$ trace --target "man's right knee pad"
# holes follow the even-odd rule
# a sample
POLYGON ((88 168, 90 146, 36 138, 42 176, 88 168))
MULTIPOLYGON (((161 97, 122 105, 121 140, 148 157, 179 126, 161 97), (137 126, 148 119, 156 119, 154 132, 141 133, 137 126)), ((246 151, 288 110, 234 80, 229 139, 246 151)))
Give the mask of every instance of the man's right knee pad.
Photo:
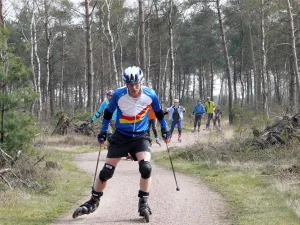
POLYGON ((139 170, 141 174, 141 177, 145 179, 147 179, 151 177, 151 173, 152 169, 150 162, 148 161, 141 160, 139 163, 139 170))
POLYGON ((105 163, 104 167, 103 168, 100 172, 99 175, 99 179, 103 182, 104 182, 110 179, 110 177, 111 179, 114 173, 115 167, 109 164, 105 163))

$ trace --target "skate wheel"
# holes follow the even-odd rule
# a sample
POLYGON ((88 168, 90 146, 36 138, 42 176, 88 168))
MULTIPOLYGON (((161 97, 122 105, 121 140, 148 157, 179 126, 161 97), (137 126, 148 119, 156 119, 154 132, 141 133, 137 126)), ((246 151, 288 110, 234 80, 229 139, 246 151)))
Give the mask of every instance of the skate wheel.
POLYGON ((77 217, 82 215, 83 214, 82 209, 82 207, 78 207, 74 212, 72 216, 74 220, 76 217, 77 219, 77 217))
POLYGON ((148 210, 144 210, 143 215, 146 222, 147 223, 149 223, 149 214, 150 214, 148 210))

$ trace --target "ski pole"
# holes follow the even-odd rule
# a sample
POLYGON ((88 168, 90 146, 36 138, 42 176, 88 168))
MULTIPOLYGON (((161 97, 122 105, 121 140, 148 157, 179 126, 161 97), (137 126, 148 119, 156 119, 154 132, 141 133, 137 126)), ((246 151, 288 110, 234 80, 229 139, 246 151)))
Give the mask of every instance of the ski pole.
POLYGON ((99 161, 100 159, 100 154, 102 145, 100 142, 100 146, 98 154, 97 162, 95 171, 93 183, 92 188, 94 191, 94 186, 97 173, 99 161))
POLYGON ((165 141, 167 148, 167 149, 169 156, 170 161, 173 173, 176 185, 176 191, 177 191, 181 190, 179 189, 175 173, 174 167, 172 161, 171 154, 170 153, 170 149, 168 145, 167 141, 165 141))

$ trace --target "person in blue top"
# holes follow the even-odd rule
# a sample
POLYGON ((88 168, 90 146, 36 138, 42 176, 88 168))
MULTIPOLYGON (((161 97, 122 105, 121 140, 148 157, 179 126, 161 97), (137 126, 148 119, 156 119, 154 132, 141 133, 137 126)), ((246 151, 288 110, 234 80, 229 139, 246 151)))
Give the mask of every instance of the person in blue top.
POLYGON ((192 132, 196 132, 196 127, 198 123, 198 132, 200 132, 200 129, 202 116, 205 112, 205 109, 201 101, 202 100, 198 100, 196 105, 195 105, 193 109, 192 114, 194 117, 194 131, 192 132))
MULTIPOLYGON (((107 98, 101 103, 99 108, 93 117, 89 122, 92 123, 101 116, 104 111, 107 107, 112 96, 114 92, 113 90, 110 90, 106 92, 107 98)), ((113 132, 115 131, 115 127, 116 117, 117 112, 115 109, 115 113, 114 111, 112 118, 110 122, 110 125, 112 129, 112 133, 113 132)), ((110 132, 111 134, 111 131, 110 132)))
POLYGON ((116 89, 113 94, 106 109, 104 110, 104 114, 102 122, 102 126, 98 135, 98 142, 102 145, 107 138, 107 130, 114 111, 117 110, 116 130, 108 141, 110 143, 105 164, 98 177, 92 190, 92 195, 90 200, 81 205, 81 214, 88 214, 95 211, 99 204, 101 197, 109 179, 113 176, 115 169, 122 157, 126 157, 129 152, 139 165, 139 171, 141 175, 140 182, 140 189, 138 193, 139 201, 139 215, 145 217, 145 214, 152 214, 147 202, 149 195, 151 180, 151 140, 148 133, 148 110, 151 106, 155 113, 156 117, 160 123, 162 135, 165 142, 169 142, 170 132, 167 124, 157 96, 153 89, 146 87, 140 85, 143 78, 143 71, 138 67, 133 66, 126 69, 122 76, 127 86, 116 89))

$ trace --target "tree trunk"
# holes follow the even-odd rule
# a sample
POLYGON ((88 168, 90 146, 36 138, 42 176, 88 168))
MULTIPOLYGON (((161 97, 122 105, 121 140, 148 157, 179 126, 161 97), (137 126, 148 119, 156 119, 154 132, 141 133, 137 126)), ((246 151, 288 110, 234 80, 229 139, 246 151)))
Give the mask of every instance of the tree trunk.
POLYGON ((231 125, 233 122, 234 114, 233 116, 232 107, 232 92, 231 77, 230 66, 228 54, 227 46, 224 29, 222 20, 221 13, 220 9, 219 0, 216 0, 218 15, 219 23, 221 32, 223 48, 224 52, 224 57, 226 65, 226 71, 228 83, 228 91, 229 93, 228 106, 229 124, 231 125))
POLYGON ((138 0, 139 8, 139 49, 140 67, 145 74, 146 85, 150 84, 149 83, 149 80, 148 75, 146 72, 146 62, 145 64, 146 59, 145 40, 145 29, 144 10, 144 1, 142 0, 138 0))
POLYGON ((37 69, 37 79, 36 83, 37 91, 39 94, 39 103, 38 116, 39 120, 43 109, 42 95, 41 88, 41 67, 40 60, 37 49, 38 49, 37 43, 36 28, 36 24, 34 14, 35 8, 33 8, 33 15, 34 19, 33 21, 32 28, 33 34, 32 32, 33 38, 33 53, 36 61, 37 69))
POLYGON ((210 94, 212 101, 213 99, 214 93, 213 95, 214 87, 214 76, 213 63, 211 63, 211 79, 210 86, 211 84, 210 89, 211 93, 210 94))
MULTIPOLYGON (((30 25, 30 45, 31 49, 30 54, 30 61, 31 67, 33 86, 34 91, 37 92, 37 85, 35 69, 34 52, 34 36, 33 25, 35 20, 34 11, 34 2, 33 5, 33 9, 30 25)), ((35 110, 35 101, 32 105, 32 113, 34 116, 35 110)), ((39 119, 39 115, 38 113, 38 117, 39 119)))
POLYGON ((61 20, 60 19, 61 35, 62 35, 61 39, 62 43, 61 52, 61 71, 60 88, 60 108, 62 111, 64 107, 63 106, 64 97, 63 99, 64 92, 64 87, 63 89, 64 81, 64 32, 63 28, 61 24, 61 20))
POLYGON ((164 80, 162 79, 161 78, 161 73, 162 67, 161 69, 162 63, 162 53, 161 48, 162 50, 161 31, 161 27, 160 22, 159 11, 157 6, 157 2, 155 0, 154 4, 156 17, 156 22, 155 26, 157 30, 157 42, 159 43, 157 47, 158 47, 158 51, 156 52, 157 56, 154 58, 158 59, 155 63, 155 67, 156 69, 154 75, 155 77, 156 75, 156 90, 160 100, 161 98, 162 100, 162 95, 163 91, 161 90, 162 84, 160 83, 164 80))
POLYGON ((79 89, 78 87, 79 91, 79 101, 78 108, 82 109, 80 108, 84 107, 84 98, 83 94, 85 91, 85 87, 82 87, 82 83, 80 81, 79 84, 79 89))
POLYGON ((234 98, 234 102, 237 103, 237 70, 236 63, 236 59, 237 58, 233 57, 233 82, 234 98))
POLYGON ((87 103, 87 107, 90 113, 93 113, 93 86, 94 80, 93 61, 92 43, 91 30, 91 15, 89 11, 89 6, 90 0, 85 0, 85 15, 86 35, 86 56, 87 62, 86 60, 87 66, 87 90, 88 94, 87 103))
POLYGON ((197 75, 193 74, 193 85, 192 96, 193 102, 195 102, 195 98, 196 88, 196 76, 197 75))
POLYGON ((172 20, 173 4, 173 0, 169 0, 169 12, 168 16, 169 28, 169 36, 170 54, 170 74, 169 85, 170 83, 169 92, 169 101, 170 105, 172 104, 173 100, 173 82, 175 70, 174 52, 173 43, 173 25, 172 20))
POLYGON ((289 105, 288 110, 289 112, 293 112, 295 109, 296 103, 295 105, 296 99, 295 97, 296 93, 296 82, 294 70, 293 65, 294 65, 292 56, 291 56, 289 61, 290 67, 289 71, 290 76, 289 89, 289 105))
MULTIPOLYGON (((44 97, 47 106, 48 103, 49 90, 50 76, 50 67, 49 63, 50 57, 50 48, 51 44, 49 30, 49 18, 48 7, 47 0, 44 0, 45 19, 44 22, 45 33, 46 43, 46 59, 45 63, 46 69, 46 81, 45 94, 44 92, 45 98, 44 97)), ((50 100, 51 102, 51 99, 50 100)), ((47 110, 46 111, 47 113, 47 110)))
POLYGON ((246 85, 246 104, 249 105, 250 103, 251 83, 250 84, 251 80, 251 70, 249 71, 247 70, 245 75, 246 75, 247 82, 246 85))
POLYGON ((274 92, 275 96, 275 99, 278 104, 281 104, 280 91, 280 76, 279 76, 277 68, 275 66, 274 78, 274 84, 275 94, 274 92))
MULTIPOLYGON (((296 80, 297 93, 298 99, 294 99, 298 101, 298 104, 300 104, 300 89, 299 76, 299 72, 297 54, 295 40, 294 20, 293 17, 293 9, 291 4, 291 0, 287 0, 288 12, 290 28, 290 41, 292 54, 293 60, 293 65, 294 71, 293 75, 295 76, 296 80)), ((294 102, 295 107, 296 105, 296 101, 294 101, 290 96, 290 100, 293 100, 294 102)), ((290 105, 294 103, 292 102, 290 102, 290 105)), ((292 76, 292 73, 291 74, 292 76)))
POLYGON ((241 48, 241 61, 239 73, 239 77, 241 85, 241 106, 243 106, 244 102, 245 88, 242 75, 243 67, 243 51, 241 48))
POLYGON ((186 103, 189 103, 189 99, 190 85, 191 78, 190 73, 188 74, 187 75, 186 90, 186 95, 185 100, 186 98, 186 103))
POLYGON ((184 101, 185 99, 185 91, 186 87, 185 89, 186 85, 186 75, 184 71, 183 72, 183 78, 181 81, 182 83, 182 80, 183 80, 182 86, 181 89, 181 100, 179 101, 184 101))
MULTIPOLYGON (((7 50, 7 41, 4 35, 3 34, 5 27, 5 25, 3 17, 3 4, 2 0, 0 0, 0 36, 2 47, 0 50, 1 60, 1 67, 3 68, 3 72, 6 74, 7 74, 9 65, 7 50)), ((3 145, 5 136, 5 132, 4 127, 5 119, 4 114, 5 116, 5 111, 4 98, 2 98, 1 101, 1 129, 0 134, 1 132, 1 137, 0 142, 1 140, 1 145, 3 145)), ((0 81, 1 87, 2 96, 5 96, 7 87, 6 86, 3 82, 4 82, 2 78, 0 81)))
POLYGON ((167 91, 167 72, 168 64, 170 49, 168 49, 166 56, 165 66, 164 68, 163 75, 163 79, 162 79, 164 83, 163 94, 164 103, 167 104, 167 95, 166 97, 167 93, 166 95, 167 91))
POLYGON ((3 2, 4 1, 0 0, 0 29, 3 29, 4 27, 3 11, 3 2))
MULTIPOLYGON (((151 56, 150 39, 150 19, 148 19, 147 34, 147 56, 148 54, 147 59, 147 64, 146 68, 147 66, 146 73, 146 85, 148 86, 150 83, 150 74, 151 60, 151 56)), ((153 77, 152 75, 152 83, 153 83, 155 84, 151 87, 156 91, 157 91, 156 88, 156 82, 157 82, 154 75, 153 77)))
POLYGON ((258 83, 259 79, 258 80, 258 75, 257 70, 255 57, 254 48, 253 42, 252 35, 251 25, 249 23, 249 37, 250 45, 251 57, 253 73, 254 89, 254 105, 255 109, 257 109, 257 105, 259 100, 259 96, 261 95, 260 90, 258 83))
POLYGON ((122 78, 119 77, 116 62, 116 51, 115 42, 112 31, 111 30, 110 22, 111 18, 111 13, 112 1, 105 0, 106 9, 107 9, 106 13, 104 13, 103 11, 104 16, 106 14, 106 25, 105 27, 103 23, 102 26, 106 28, 104 29, 103 30, 104 34, 106 37, 107 41, 108 41, 111 54, 111 61, 112 65, 110 68, 112 69, 113 81, 114 84, 120 83, 122 83, 118 81, 122 78), (108 36, 106 36, 105 29, 107 30, 108 36))
POLYGON ((105 62, 104 64, 105 59, 104 54, 104 37, 105 36, 101 35, 101 53, 100 58, 101 66, 100 85, 100 91, 101 89, 100 95, 100 99, 103 99, 105 94, 104 91, 105 75, 104 77, 105 71, 105 66, 104 68, 105 62))
POLYGON ((265 40, 265 18, 264 7, 264 0, 261 0, 261 41, 261 60, 262 60, 261 64, 262 64, 261 70, 262 78, 263 84, 262 82, 263 88, 263 109, 264 113, 267 117, 269 119, 268 100, 268 96, 267 83, 266 79, 267 79, 266 71, 266 67, 267 61, 266 63, 267 57, 266 59, 265 40))
POLYGON ((50 77, 49 84, 49 93, 50 99, 49 97, 50 109, 50 115, 52 118, 55 114, 55 91, 54 76, 54 72, 53 74, 54 69, 53 54, 49 59, 49 73, 50 77))

